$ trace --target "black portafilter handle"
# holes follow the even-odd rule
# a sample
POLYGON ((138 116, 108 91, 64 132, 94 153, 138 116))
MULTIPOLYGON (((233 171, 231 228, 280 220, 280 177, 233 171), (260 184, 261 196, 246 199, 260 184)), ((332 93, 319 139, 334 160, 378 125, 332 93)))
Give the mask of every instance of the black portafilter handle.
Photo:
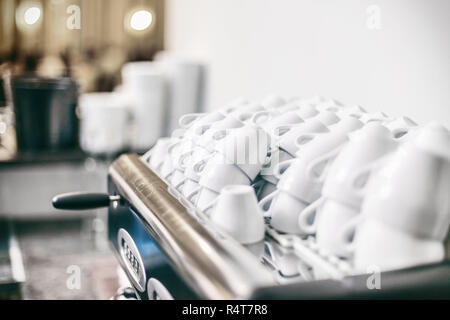
POLYGON ((64 210, 88 210, 100 208, 109 207, 111 202, 120 200, 120 196, 112 196, 106 193, 100 193, 78 192, 73 192, 71 193, 61 194, 56 196, 52 199, 52 203, 54 208, 64 210))

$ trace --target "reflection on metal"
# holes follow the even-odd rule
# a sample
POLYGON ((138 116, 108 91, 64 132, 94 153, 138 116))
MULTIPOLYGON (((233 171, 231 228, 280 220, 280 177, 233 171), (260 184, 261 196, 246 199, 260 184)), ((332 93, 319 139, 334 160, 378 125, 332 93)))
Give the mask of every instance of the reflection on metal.
POLYGON ((120 256, 133 283, 139 291, 143 292, 145 291, 146 277, 145 267, 141 256, 137 247, 132 238, 129 234, 125 229, 120 229, 118 233, 118 242, 119 246, 120 256))
POLYGON ((252 254, 231 238, 220 242, 214 237, 194 218, 185 209, 168 191, 167 185, 135 155, 123 155, 114 162, 110 169, 110 176, 117 186, 120 192, 141 215, 148 225, 146 227, 187 283, 202 297, 210 299, 233 299, 250 297, 255 289, 264 286, 270 286, 275 284, 270 272, 262 266, 252 254))

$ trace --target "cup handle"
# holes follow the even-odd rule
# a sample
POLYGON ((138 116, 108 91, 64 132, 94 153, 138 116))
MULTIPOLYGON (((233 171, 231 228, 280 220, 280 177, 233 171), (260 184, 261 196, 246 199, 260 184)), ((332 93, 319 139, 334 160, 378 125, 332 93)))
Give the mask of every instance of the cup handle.
POLYGON ((298 223, 301 230, 305 231, 305 233, 309 234, 313 234, 316 232, 317 222, 317 209, 322 206, 326 198, 322 197, 312 203, 307 207, 303 210, 300 213, 298 217, 298 223), (312 220, 313 221, 312 223, 308 222, 312 220), (316 215, 315 217, 312 215, 316 215))
POLYGON ((226 129, 221 129, 217 131, 212 135, 212 140, 213 138, 216 142, 217 141, 221 140, 226 137, 228 133, 226 129))
POLYGON ((325 164, 327 163, 331 160, 335 158, 343 148, 343 145, 341 145, 321 156, 311 161, 312 162, 308 165, 307 172, 307 176, 312 180, 318 182, 322 182, 325 180, 327 173, 327 169, 329 167, 325 164), (317 167, 321 165, 325 165, 325 167, 319 175, 315 175, 314 172, 316 172, 317 167))
POLYGON ((261 209, 264 213, 264 217, 270 217, 270 212, 269 210, 265 210, 264 207, 269 203, 279 194, 279 190, 277 190, 268 195, 266 197, 259 201, 259 205, 261 209))
POLYGON ((203 167, 206 163, 213 155, 214 154, 208 154, 202 159, 201 159, 193 164, 193 170, 198 174, 200 174, 203 170, 204 169, 203 167))
POLYGON ((182 169, 184 169, 187 167, 184 164, 185 159, 193 154, 193 149, 182 154, 178 159, 178 161, 177 166, 182 169))
POLYGON ((191 114, 186 114, 180 117, 178 122, 180 126, 181 127, 186 129, 190 127, 196 120, 205 115, 207 114, 205 113, 189 113, 191 114))
POLYGON ((304 144, 305 142, 303 141, 307 140, 308 142, 313 139, 317 136, 321 134, 322 133, 302 133, 304 134, 299 134, 295 139, 295 144, 297 148, 301 148, 304 144))
POLYGON ((409 132, 410 132, 410 128, 404 127, 400 128, 397 128, 391 131, 393 137, 396 141, 400 141, 400 142, 406 139, 405 137, 407 137, 409 132))
POLYGON ((264 241, 264 244, 266 247, 272 261, 275 261, 275 256, 273 252, 274 251, 273 247, 271 243, 267 241, 264 241))
POLYGON ((260 119, 266 117, 268 121, 269 119, 270 121, 271 117, 270 112, 268 111, 260 111, 253 115, 250 121, 252 123, 255 125, 260 125, 263 121, 260 119))
POLYGON ((341 230, 338 236, 338 240, 343 249, 350 255, 353 254, 355 247, 354 236, 352 237, 354 234, 359 224, 363 221, 363 217, 362 214, 358 214, 358 215, 349 220, 341 230))
POLYGON ((190 193, 186 196, 186 198, 189 202, 193 203, 192 198, 200 192, 202 188, 203 187, 199 186, 190 193))
POLYGON ((181 140, 177 140, 179 141, 176 141, 169 145, 167 151, 168 149, 168 153, 171 154, 174 148, 179 145, 181 144, 181 140))
POLYGON ((367 189, 367 182, 369 178, 373 171, 380 168, 386 162, 388 154, 364 166, 356 171, 353 175, 348 181, 350 181, 350 189, 358 196, 362 198, 365 196, 367 189), (363 185, 357 186, 357 182, 361 180, 366 174, 368 177, 363 185))
POLYGON ((276 126, 273 130, 273 132, 274 136, 279 137, 283 136, 285 134, 290 131, 293 127, 300 125, 298 124, 296 125, 284 125, 276 126))
POLYGON ((181 180, 178 184, 174 186, 175 189, 179 191, 179 188, 184 185, 187 179, 188 178, 183 178, 183 180, 181 180))
POLYGON ((295 158, 293 159, 289 159, 279 163, 275 165, 274 171, 273 174, 277 179, 281 179, 281 177, 284 173, 291 165, 295 160, 298 160, 295 158))

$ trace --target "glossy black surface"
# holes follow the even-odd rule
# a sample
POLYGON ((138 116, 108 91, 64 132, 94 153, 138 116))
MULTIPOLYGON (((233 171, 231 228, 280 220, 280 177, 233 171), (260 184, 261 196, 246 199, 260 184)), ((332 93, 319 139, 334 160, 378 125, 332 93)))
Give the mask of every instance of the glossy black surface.
MULTIPOLYGON (((110 242, 114 248, 114 251, 123 269, 128 270, 124 262, 121 257, 118 241, 118 233, 121 228, 126 230, 132 237, 139 251, 145 266, 146 282, 151 278, 157 279, 165 286, 175 299, 198 299, 197 295, 188 287, 177 273, 155 241, 150 235, 149 229, 150 227, 140 215, 128 202, 122 201, 117 207, 109 206, 108 225, 108 235, 110 242)), ((118 191, 115 185, 109 180, 108 185, 109 195, 117 195, 118 191)), ((142 299, 148 298, 147 292, 139 293, 142 299)))
POLYGON ((49 79, 32 76, 23 76, 12 79, 11 85, 12 89, 14 109, 16 118, 16 129, 18 148, 19 152, 37 152, 45 150, 55 150, 74 149, 78 144, 78 120, 76 112, 78 89, 77 85, 69 78, 49 79))

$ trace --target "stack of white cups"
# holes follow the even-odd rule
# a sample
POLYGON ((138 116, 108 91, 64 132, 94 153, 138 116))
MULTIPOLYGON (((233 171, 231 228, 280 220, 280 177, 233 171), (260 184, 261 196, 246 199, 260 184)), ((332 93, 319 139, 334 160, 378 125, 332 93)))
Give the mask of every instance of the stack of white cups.
POLYGON ((362 127, 363 125, 360 121, 352 117, 348 117, 329 127, 329 132, 315 134, 311 133, 307 134, 307 142, 302 141, 299 137, 296 141, 299 147, 298 154, 298 158, 292 159, 279 164, 278 170, 279 181, 277 185, 277 191, 264 198, 260 203, 263 208, 271 218, 271 225, 276 229, 283 232, 298 234, 308 234, 306 230, 301 229, 298 223, 298 218, 301 212, 306 209, 308 205, 312 203, 320 197, 322 184, 326 173, 326 169, 338 153, 343 144, 347 141, 349 133, 362 127))
POLYGON ((322 189, 322 196, 301 213, 298 221, 301 229, 311 234, 316 233, 316 239, 318 247, 331 254, 343 257, 351 256, 348 247, 342 244, 339 237, 341 233, 354 218, 359 215, 363 196, 360 191, 368 178, 368 174, 360 174, 367 166, 395 149, 397 144, 390 131, 377 122, 367 124, 364 128, 353 132, 349 135, 349 141, 343 148, 330 167, 322 189))
POLYGON ((363 272, 369 267, 374 265, 383 270, 389 270, 422 264, 438 262, 444 260, 445 252, 443 242, 447 236, 450 222, 450 132, 444 127, 437 124, 431 124, 422 128, 379 165, 375 167, 367 185, 360 219, 355 219, 353 229, 351 225, 342 235, 342 239, 354 252, 354 263, 356 270, 363 272), (354 237, 349 237, 354 231, 356 227, 356 233, 354 237))
POLYGON ((450 135, 445 127, 435 124, 420 127, 407 117, 392 118, 381 112, 370 113, 359 106, 345 107, 337 101, 320 98, 286 100, 274 94, 257 103, 240 98, 213 113, 189 114, 179 118, 180 129, 169 138, 162 139, 143 157, 150 167, 197 208, 207 214, 217 227, 243 244, 255 243, 264 240, 264 216, 269 217, 270 225, 279 232, 307 236, 315 236, 316 246, 324 253, 346 259, 351 259, 356 271, 365 272, 370 265, 387 270, 440 261, 444 258, 443 242, 448 233, 450 222, 450 135))

